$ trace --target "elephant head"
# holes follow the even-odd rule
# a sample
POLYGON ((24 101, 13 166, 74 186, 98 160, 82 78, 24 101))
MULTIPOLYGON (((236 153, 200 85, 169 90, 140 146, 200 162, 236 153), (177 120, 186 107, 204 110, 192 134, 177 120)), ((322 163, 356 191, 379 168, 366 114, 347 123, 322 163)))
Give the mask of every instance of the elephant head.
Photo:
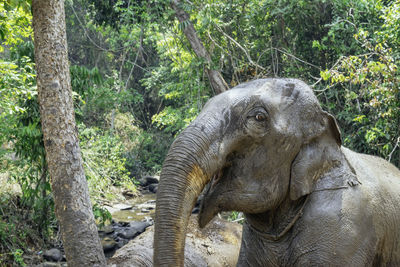
POLYGON ((158 191, 157 200, 154 246, 154 266, 183 266, 183 255, 187 222, 197 198, 207 184, 210 184, 203 200, 198 222, 202 228, 219 212, 235 210, 250 214, 262 213, 277 208, 285 199, 296 200, 312 191, 313 186, 321 173, 330 163, 326 156, 329 149, 339 149, 341 144, 339 130, 333 117, 322 110, 312 90, 303 82, 293 79, 262 79, 240 85, 209 100, 200 114, 174 141, 164 162, 158 191))

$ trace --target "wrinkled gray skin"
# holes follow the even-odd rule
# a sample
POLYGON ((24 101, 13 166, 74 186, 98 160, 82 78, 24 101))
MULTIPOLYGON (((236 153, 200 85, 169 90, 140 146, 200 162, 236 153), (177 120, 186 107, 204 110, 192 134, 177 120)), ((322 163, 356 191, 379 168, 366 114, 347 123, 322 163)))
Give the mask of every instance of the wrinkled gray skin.
POLYGON ((322 110, 311 89, 301 81, 292 79, 264 79, 243 84, 210 99, 201 113, 191 125, 181 133, 172 145, 164 163, 158 190, 154 247, 154 266, 183 266, 183 252, 187 220, 198 196, 208 183, 208 188, 204 197, 199 218, 199 226, 205 226, 219 211, 243 211, 246 216, 238 265, 239 266, 400 266, 400 171, 391 164, 379 158, 353 152, 341 146, 340 133, 333 117, 322 110))

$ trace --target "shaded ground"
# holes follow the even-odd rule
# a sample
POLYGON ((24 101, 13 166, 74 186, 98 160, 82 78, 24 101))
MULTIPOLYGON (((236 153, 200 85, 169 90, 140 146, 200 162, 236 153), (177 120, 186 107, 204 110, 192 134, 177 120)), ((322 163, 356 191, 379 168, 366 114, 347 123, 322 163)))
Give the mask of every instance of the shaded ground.
MULTIPOLYGON (((192 215, 188 227, 188 231, 186 240, 185 255, 185 266, 191 266, 195 267, 200 266, 235 266, 238 258, 241 238, 242 228, 240 224, 229 222, 222 219, 216 218, 208 225, 203 229, 198 229, 197 215, 192 215)), ((109 267, 148 267, 152 266, 153 242, 154 227, 149 227, 145 232, 117 251, 115 255, 109 260, 109 267)))

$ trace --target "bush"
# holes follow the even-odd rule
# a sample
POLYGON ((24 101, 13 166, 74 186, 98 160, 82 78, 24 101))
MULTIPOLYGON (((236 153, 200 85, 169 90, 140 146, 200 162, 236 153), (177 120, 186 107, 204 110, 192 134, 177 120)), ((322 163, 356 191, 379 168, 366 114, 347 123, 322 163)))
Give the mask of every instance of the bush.
POLYGON ((145 132, 144 130, 139 137, 140 142, 136 148, 125 154, 126 159, 127 157, 127 167, 134 177, 139 177, 148 174, 155 174, 160 172, 164 159, 168 151, 169 147, 172 142, 173 138, 170 134, 158 131, 153 129, 153 130, 145 132))
MULTIPOLYGON (((321 77, 329 82, 329 88, 321 90, 328 108, 332 110, 337 116, 345 134, 344 144, 360 152, 378 155, 400 166, 400 152, 398 148, 400 137, 400 90, 399 92, 400 82, 396 56, 397 42, 386 37, 394 35, 387 33, 386 25, 372 33, 361 28, 353 37, 358 41, 361 52, 357 55, 343 56, 332 69, 321 72, 321 77)), ((398 6, 391 9, 383 9, 382 18, 391 21, 395 13, 397 18, 400 14, 398 6), (392 12, 397 9, 397 13, 392 12)))
POLYGON ((21 202, 20 196, 11 195, 7 193, 0 194, 0 266, 26 266, 28 262, 24 259, 23 254, 29 249, 39 250, 43 248, 44 244, 44 241, 34 222, 32 217, 33 213, 29 213, 21 202))
POLYGON ((120 138, 116 135, 112 135, 108 132, 94 127, 88 128, 83 124, 79 124, 78 128, 80 135, 80 144, 86 176, 88 181, 89 189, 92 199, 96 201, 104 197, 108 199, 114 199, 115 197, 111 189, 112 186, 123 186, 131 190, 135 191, 135 187, 133 181, 129 178, 129 173, 125 166, 125 160, 124 156, 125 150, 124 146, 120 138))

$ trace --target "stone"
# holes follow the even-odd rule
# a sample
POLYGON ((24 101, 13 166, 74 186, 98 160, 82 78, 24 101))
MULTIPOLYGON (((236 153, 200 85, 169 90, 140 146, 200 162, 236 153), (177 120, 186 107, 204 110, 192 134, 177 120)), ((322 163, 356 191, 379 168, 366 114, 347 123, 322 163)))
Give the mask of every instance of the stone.
POLYGON ((104 208, 107 209, 108 213, 109 211, 111 215, 112 214, 118 211, 119 210, 115 208, 110 206, 105 205, 104 208))
MULTIPOLYGON (((213 219, 204 229, 198 229, 198 220, 197 216, 191 216, 188 226, 188 232, 186 240, 185 255, 185 266, 194 266, 198 267, 205 266, 212 266, 216 267, 223 266, 236 266, 241 240, 242 226, 236 223, 228 222, 218 218, 213 219)), ((119 267, 149 267, 153 266, 152 260, 153 258, 153 245, 154 227, 148 227, 145 232, 134 239, 120 249, 116 251, 115 255, 108 261, 108 266, 119 267)))
POLYGON ((117 223, 116 226, 117 227, 125 227, 129 226, 129 224, 130 222, 121 221, 117 223))
POLYGON ((151 184, 157 184, 159 181, 159 177, 155 176, 145 176, 138 180, 141 186, 147 186, 151 184))
POLYGON ((149 225, 150 226, 154 224, 154 219, 150 216, 145 216, 144 220, 142 221, 148 223, 149 225))
POLYGON ((51 248, 53 249, 46 250, 43 254, 43 258, 48 261, 58 262, 62 260, 63 256, 60 250, 56 248, 51 248))
POLYGON ((110 234, 114 232, 114 230, 111 224, 109 225, 103 226, 99 231, 99 233, 110 234))
POLYGON ((139 185, 143 187, 147 186, 146 185, 146 180, 143 178, 139 178, 141 179, 137 179, 137 182, 139 182, 139 185))
POLYGON ((136 196, 136 194, 131 190, 126 190, 122 192, 122 195, 127 198, 132 198, 136 196))
POLYGON ((136 207, 139 209, 151 210, 154 210, 156 205, 154 204, 156 203, 144 203, 139 205, 136 207))
POLYGON ((118 249, 122 248, 123 246, 129 242, 129 241, 125 239, 122 239, 118 241, 116 247, 118 249))
POLYGON ((123 210, 130 210, 134 207, 133 206, 128 204, 119 203, 114 205, 113 206, 114 209, 123 210))
POLYGON ((130 222, 128 227, 125 228, 118 231, 117 236, 124 239, 132 239, 134 238, 145 231, 145 229, 151 225, 151 223, 146 221, 142 222, 134 221, 132 222, 130 222))
POLYGON ((117 244, 114 239, 113 239, 109 237, 105 237, 101 242, 103 249, 104 252, 108 252, 114 250, 116 248, 117 244))
POLYGON ((157 193, 158 188, 158 184, 153 184, 155 183, 151 184, 150 184, 148 188, 149 188, 149 191, 153 193, 157 193))
POLYGON ((132 239, 141 233, 138 232, 140 231, 136 231, 138 230, 132 227, 129 227, 125 229, 118 233, 117 236, 118 236, 125 239, 132 239))
POLYGON ((58 264, 60 263, 50 262, 44 262, 39 266, 44 267, 60 267, 64 265, 58 264))
POLYGON ((130 227, 134 228, 135 229, 140 233, 143 233, 147 227, 151 226, 151 223, 146 221, 134 221, 129 223, 130 227))

